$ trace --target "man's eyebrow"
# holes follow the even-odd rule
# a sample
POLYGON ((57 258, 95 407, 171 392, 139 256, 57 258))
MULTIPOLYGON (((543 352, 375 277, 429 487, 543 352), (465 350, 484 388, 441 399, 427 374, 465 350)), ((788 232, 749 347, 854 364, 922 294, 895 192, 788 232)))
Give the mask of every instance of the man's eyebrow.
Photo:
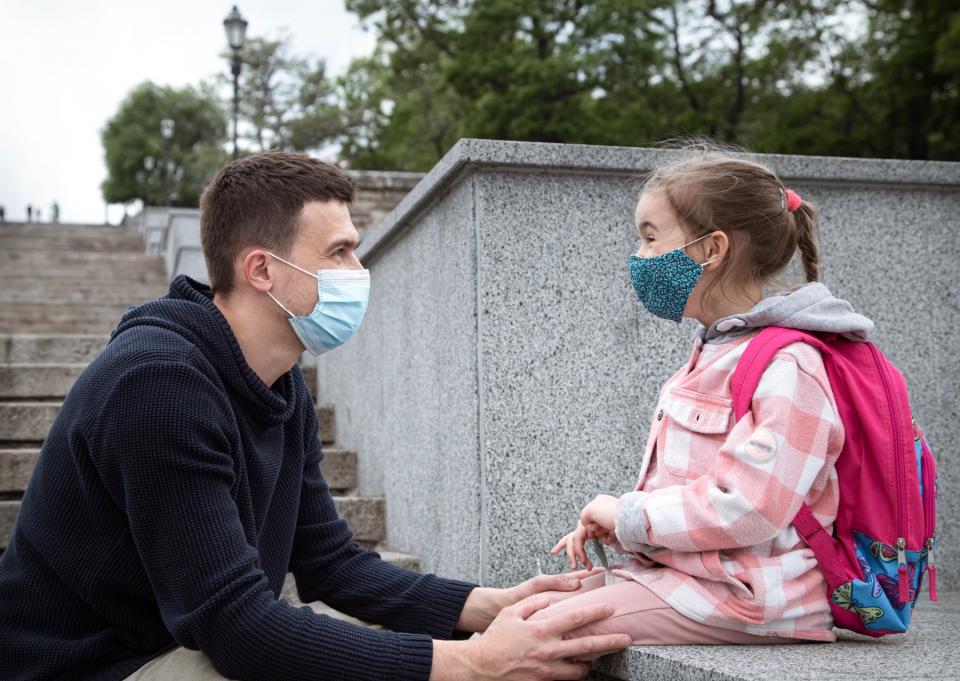
POLYGON ((343 247, 348 247, 355 250, 359 245, 359 239, 343 238, 335 241, 327 247, 326 251, 334 250, 338 250, 343 247))

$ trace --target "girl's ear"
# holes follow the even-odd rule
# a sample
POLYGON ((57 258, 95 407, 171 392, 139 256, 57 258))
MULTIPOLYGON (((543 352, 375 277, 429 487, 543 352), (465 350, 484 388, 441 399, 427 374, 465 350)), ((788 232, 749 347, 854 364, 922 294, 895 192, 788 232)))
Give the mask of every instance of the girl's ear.
POLYGON ((708 235, 703 241, 704 256, 703 262, 710 263, 704 266, 704 270, 717 269, 729 251, 729 239, 725 232, 717 230, 708 235))

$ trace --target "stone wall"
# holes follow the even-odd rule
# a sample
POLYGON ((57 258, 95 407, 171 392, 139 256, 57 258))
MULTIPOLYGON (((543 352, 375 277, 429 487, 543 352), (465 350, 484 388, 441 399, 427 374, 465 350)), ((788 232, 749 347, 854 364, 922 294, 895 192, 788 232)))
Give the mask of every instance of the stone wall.
POLYGON ((352 178, 356 188, 355 200, 351 208, 351 215, 356 226, 362 232, 378 225, 384 218, 423 177, 422 173, 394 171, 374 171, 348 170, 347 174, 352 178))
MULTIPOLYGON (((390 546, 420 555, 427 570, 493 585, 512 584, 533 574, 550 546, 575 524, 578 509, 597 493, 621 493, 633 487, 658 387, 688 356, 695 326, 656 320, 638 305, 629 282, 626 259, 636 246, 632 222, 638 174, 663 161, 665 152, 658 150, 462 140, 364 241, 360 254, 371 271, 373 286, 368 316, 355 339, 320 360, 320 400, 336 403, 341 440, 365 452, 360 467, 360 492, 387 495, 390 546)), ((955 260, 960 252, 960 164, 779 156, 763 156, 785 181, 821 209, 825 282, 877 323, 875 339, 909 380, 917 417, 925 428, 940 465, 941 589, 960 586, 957 558, 960 468, 952 446, 960 437, 960 355, 949 350, 960 343, 955 260)))

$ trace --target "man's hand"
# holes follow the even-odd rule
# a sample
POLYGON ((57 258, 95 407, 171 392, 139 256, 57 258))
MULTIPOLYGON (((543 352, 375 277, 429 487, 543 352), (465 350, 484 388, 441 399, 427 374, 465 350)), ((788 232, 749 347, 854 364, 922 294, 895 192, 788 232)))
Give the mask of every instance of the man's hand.
POLYGON ((555 575, 540 575, 513 587, 504 589, 478 587, 472 590, 467 599, 460 617, 456 625, 458 631, 483 632, 503 609, 531 596, 548 591, 575 591, 580 588, 582 580, 600 571, 583 570, 578 572, 555 575))
POLYGON ((552 617, 529 621, 532 615, 550 604, 548 596, 536 595, 503 609, 483 635, 464 642, 434 641, 434 659, 430 681, 458 681, 462 679, 518 681, 546 681, 584 678, 590 670, 590 663, 571 661, 579 657, 592 658, 624 649, 631 644, 631 638, 624 634, 612 634, 564 640, 565 634, 612 615, 614 609, 608 605, 589 606, 552 617))

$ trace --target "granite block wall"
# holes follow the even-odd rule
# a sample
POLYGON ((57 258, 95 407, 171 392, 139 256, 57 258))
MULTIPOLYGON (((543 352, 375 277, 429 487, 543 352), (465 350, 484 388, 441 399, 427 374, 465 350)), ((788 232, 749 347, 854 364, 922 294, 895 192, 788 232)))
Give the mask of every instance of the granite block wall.
MULTIPOLYGON (((532 575, 556 539, 574 526, 579 508, 598 493, 619 494, 633 487, 658 387, 688 356, 696 326, 653 319, 637 302, 629 283, 627 259, 636 247, 632 218, 639 174, 667 158, 660 150, 462 140, 364 241, 360 252, 373 277, 369 314, 355 340, 319 360, 321 399, 338 405, 338 441, 360 449, 360 492, 386 495, 390 545, 420 555, 427 571, 504 586, 532 575)), ((876 341, 908 377, 915 409, 940 462, 941 588, 960 588, 958 539, 960 464, 952 446, 960 434, 960 358, 949 350, 959 343, 957 261, 960 251, 960 164, 768 156, 760 157, 805 198, 821 207, 825 284, 877 322, 876 341)))

